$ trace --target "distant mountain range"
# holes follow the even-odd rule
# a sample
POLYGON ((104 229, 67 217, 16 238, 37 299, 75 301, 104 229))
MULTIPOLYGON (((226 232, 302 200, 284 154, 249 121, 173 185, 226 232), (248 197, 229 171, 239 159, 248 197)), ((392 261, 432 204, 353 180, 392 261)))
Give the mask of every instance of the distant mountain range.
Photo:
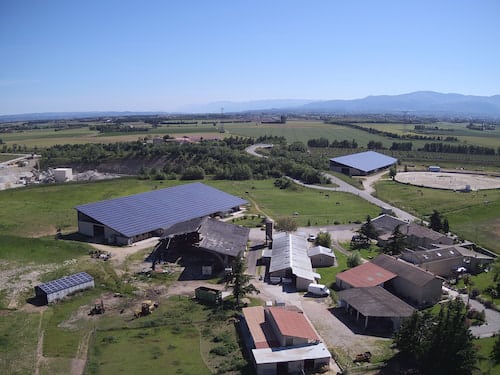
POLYGON ((402 113, 407 112, 418 115, 438 115, 481 116, 500 118, 500 95, 490 96, 478 96, 455 94, 448 94, 426 91, 422 91, 413 93, 391 96, 387 95, 375 96, 369 96, 363 99, 347 100, 334 100, 328 101, 312 102, 302 106, 301 109, 305 111, 313 111, 333 113, 354 113, 358 114, 365 113, 377 114, 390 113, 402 113))
POLYGON ((209 113, 268 112, 297 113, 346 114, 404 114, 433 116, 444 117, 442 116, 479 117, 500 119, 500 95, 488 96, 477 96, 457 94, 446 94, 428 91, 421 91, 400 95, 390 95, 370 96, 361 99, 316 101, 301 99, 260 100, 256 101, 240 102, 222 101, 201 105, 186 106, 175 112, 74 112, 39 113, 18 115, 6 115, 0 116, 0 122, 60 119, 141 115, 194 114, 209 113))

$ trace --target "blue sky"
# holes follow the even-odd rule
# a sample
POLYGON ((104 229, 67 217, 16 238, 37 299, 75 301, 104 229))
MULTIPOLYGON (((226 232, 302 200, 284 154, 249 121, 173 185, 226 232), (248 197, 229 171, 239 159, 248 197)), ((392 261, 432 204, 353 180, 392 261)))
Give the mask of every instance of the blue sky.
POLYGON ((383 94, 397 94, 423 90, 479 95, 500 95, 500 28, 498 24, 500 1, 463 0, 376 1, 336 0, 296 1, 292 0, 212 1, 203 0, 135 1, 99 1, 0 0, 0 114, 64 111, 151 110, 176 110, 185 106, 222 100, 243 101, 266 99, 347 99, 383 94))

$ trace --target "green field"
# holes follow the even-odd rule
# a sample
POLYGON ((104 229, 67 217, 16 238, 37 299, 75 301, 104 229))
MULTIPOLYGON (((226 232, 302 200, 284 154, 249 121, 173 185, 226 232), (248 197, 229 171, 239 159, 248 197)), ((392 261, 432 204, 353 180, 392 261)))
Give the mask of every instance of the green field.
MULTIPOLYGON (((457 137, 460 142, 488 147, 497 148, 499 144, 500 134, 500 127, 497 126, 495 130, 488 130, 482 131, 467 129, 467 123, 458 123, 439 122, 435 123, 418 124, 428 127, 437 127, 441 130, 428 131, 424 133, 419 133, 414 131, 415 124, 389 123, 384 124, 362 123, 355 124, 368 128, 374 128, 383 131, 391 132, 401 135, 427 135, 425 136, 457 137), (443 130, 442 129, 452 129, 451 131, 443 130)), ((414 143, 414 148, 421 147, 424 143, 428 143, 430 141, 408 140, 414 143)))
MULTIPOLYGON (((44 185, 0 191, 0 234, 35 237, 55 235, 57 228, 61 228, 64 233, 75 231, 77 224, 75 206, 88 203, 180 184, 180 181, 153 181, 128 178, 89 183, 44 185)), ((336 221, 340 223, 361 220, 368 214, 373 216, 379 211, 376 207, 357 197, 345 193, 329 192, 328 195, 315 190, 298 187, 292 190, 281 190, 273 186, 273 180, 229 181, 207 181, 202 182, 253 202, 250 212, 269 215, 274 218, 282 216, 291 216, 298 211, 296 219, 299 224, 304 226, 310 221, 312 225, 332 224, 336 221)))
POLYGON ((450 230, 463 238, 477 243, 500 254, 500 190, 489 190, 467 193, 433 189, 401 184, 390 181, 382 181, 376 184, 376 191, 379 198, 391 204, 408 211, 416 216, 427 220, 432 213, 434 209, 438 211, 449 220, 450 230))
POLYGON ((373 135, 363 131, 335 125, 327 124, 321 121, 287 121, 287 124, 257 124, 253 123, 239 124, 225 124, 225 129, 232 134, 253 137, 257 137, 265 135, 274 136, 282 136, 286 138, 288 143, 299 141, 305 143, 310 139, 324 137, 330 140, 350 140, 355 139, 359 145, 365 147, 370 140, 379 141, 388 147, 393 143, 385 138, 377 135, 373 135))
POLYGON ((197 136, 201 136, 206 138, 221 137, 227 136, 219 132, 218 127, 210 124, 200 124, 172 125, 161 125, 155 128, 148 124, 140 122, 126 123, 122 125, 128 125, 147 129, 147 131, 125 132, 111 132, 101 133, 96 130, 90 130, 89 125, 103 125, 103 123, 90 123, 79 128, 73 128, 54 131, 56 130, 49 128, 35 129, 9 133, 2 133, 0 137, 4 143, 8 146, 16 145, 21 147, 25 146, 29 148, 43 148, 61 144, 107 143, 136 141, 141 138, 167 135, 178 136, 186 135, 197 136))

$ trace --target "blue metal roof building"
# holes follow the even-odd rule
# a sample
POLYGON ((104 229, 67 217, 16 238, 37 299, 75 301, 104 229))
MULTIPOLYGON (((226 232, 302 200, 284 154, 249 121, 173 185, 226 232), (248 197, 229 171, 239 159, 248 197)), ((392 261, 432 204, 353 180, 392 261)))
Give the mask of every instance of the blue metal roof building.
POLYGON ((119 244, 129 244, 153 236, 161 236, 164 230, 175 224, 198 218, 236 210, 242 205, 247 204, 247 201, 206 185, 198 182, 113 199, 77 206, 79 232, 100 241, 119 244))
POLYGON ((339 157, 330 159, 330 168, 331 170, 349 175, 368 175, 389 167, 397 163, 397 159, 391 157, 374 151, 368 151, 339 157))
POLYGON ((85 272, 82 272, 71 275, 36 286, 35 291, 36 296, 41 299, 43 303, 50 303, 59 300, 72 293, 81 290, 94 287, 94 278, 85 272))

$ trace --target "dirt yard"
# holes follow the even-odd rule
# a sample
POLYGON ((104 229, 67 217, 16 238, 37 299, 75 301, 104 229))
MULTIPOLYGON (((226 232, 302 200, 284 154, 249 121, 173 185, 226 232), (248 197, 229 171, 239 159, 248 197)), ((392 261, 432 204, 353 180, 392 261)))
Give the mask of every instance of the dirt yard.
POLYGON ((456 173, 434 172, 401 172, 396 175, 395 180, 402 183, 433 188, 453 190, 470 190, 475 191, 479 190, 500 188, 500 178, 491 176, 475 174, 456 173))

